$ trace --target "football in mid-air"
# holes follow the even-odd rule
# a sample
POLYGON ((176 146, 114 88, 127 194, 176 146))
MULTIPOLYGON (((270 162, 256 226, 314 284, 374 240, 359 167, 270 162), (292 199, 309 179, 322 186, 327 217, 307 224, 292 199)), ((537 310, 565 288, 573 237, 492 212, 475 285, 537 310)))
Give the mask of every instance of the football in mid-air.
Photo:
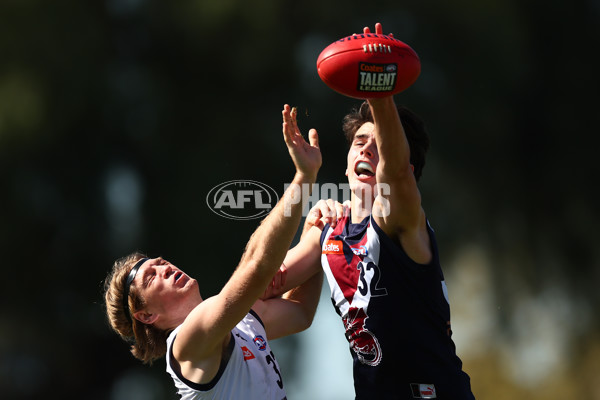
POLYGON ((381 24, 376 24, 376 33, 371 33, 369 28, 364 28, 363 34, 356 34, 337 40, 325 48, 320 54, 317 60, 317 71, 323 82, 332 89, 346 96, 359 99, 378 98, 400 93, 410 87, 418 78, 421 68, 419 57, 411 47, 391 35, 382 35, 381 24))

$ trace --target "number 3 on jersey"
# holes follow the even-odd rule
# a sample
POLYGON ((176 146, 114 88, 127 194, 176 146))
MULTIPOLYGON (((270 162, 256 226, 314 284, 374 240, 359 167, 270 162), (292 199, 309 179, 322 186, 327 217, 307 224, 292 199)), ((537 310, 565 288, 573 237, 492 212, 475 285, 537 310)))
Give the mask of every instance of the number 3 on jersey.
POLYGON ((365 267, 365 262, 360 262, 357 264, 357 268, 360 272, 360 276, 359 280, 358 289, 361 295, 365 297, 368 293, 370 287, 371 297, 383 296, 387 295, 387 288, 382 288, 378 287, 381 276, 380 268, 372 262, 368 262, 365 267), (369 278, 369 283, 367 283, 367 278, 369 278))
POLYGON ((266 357, 267 364, 271 364, 273 368, 278 377, 277 381, 276 381, 280 389, 281 388, 282 390, 283 386, 282 377, 280 372, 278 369, 273 352, 271 350, 270 354, 267 354, 266 357))

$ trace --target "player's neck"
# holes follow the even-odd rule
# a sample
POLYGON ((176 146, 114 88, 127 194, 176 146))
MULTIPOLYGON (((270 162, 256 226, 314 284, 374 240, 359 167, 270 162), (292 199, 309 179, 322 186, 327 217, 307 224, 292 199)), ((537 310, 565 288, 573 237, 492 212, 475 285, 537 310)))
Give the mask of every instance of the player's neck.
POLYGON ((371 214, 373 202, 373 199, 369 199, 366 202, 362 197, 356 196, 353 192, 351 200, 351 223, 359 223, 366 217, 371 214))

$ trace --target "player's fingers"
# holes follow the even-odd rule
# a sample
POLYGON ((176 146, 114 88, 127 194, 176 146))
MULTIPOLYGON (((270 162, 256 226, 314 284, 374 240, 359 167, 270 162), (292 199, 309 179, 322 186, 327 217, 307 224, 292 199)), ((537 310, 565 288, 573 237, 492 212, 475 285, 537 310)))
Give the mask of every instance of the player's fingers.
POLYGON ((292 107, 290 113, 290 124, 293 130, 294 140, 298 139, 298 140, 302 138, 302 134, 298 126, 297 121, 297 109, 296 107, 292 107))
POLYGON ((285 122, 289 119, 290 107, 288 104, 284 104, 284 106, 282 112, 282 116, 283 122, 285 122))
POLYGON ((312 216, 311 222, 313 222, 315 226, 319 227, 325 223, 329 223, 329 218, 328 211, 329 209, 327 203, 321 199, 315 205, 311 210, 312 216))
POLYGON ((282 122, 285 124, 291 122, 290 117, 290 109, 289 105, 285 104, 283 109, 282 112, 282 122))
POLYGON ((332 216, 334 215, 335 207, 335 201, 332 199, 327 199, 326 202, 328 209, 328 215, 332 216))
POLYGON ((289 123, 287 122, 283 122, 282 126, 282 130, 284 138, 285 143, 288 145, 292 144, 293 140, 292 135, 292 131, 289 123))
POLYGON ((312 213, 315 215, 320 217, 321 215, 321 211, 322 205, 324 202, 325 201, 321 199, 312 207, 311 212, 312 213))
POLYGON ((363 29, 363 33, 366 33, 364 34, 370 33, 370 31, 369 27, 364 27, 363 29))
POLYGON ((319 148, 319 143, 318 134, 316 130, 317 129, 312 128, 314 129, 310 129, 309 134, 309 141, 310 145, 314 147, 319 148))
POLYGON ((323 223, 321 220, 321 215, 319 210, 315 205, 310 211, 306 218, 305 225, 306 226, 316 226, 317 228, 322 229, 323 227, 323 223))
POLYGON ((280 282, 281 280, 281 273, 278 271, 272 281, 272 289, 274 290, 278 290, 281 286, 280 282))
POLYGON ((375 26, 376 34, 382 34, 382 27, 381 23, 376 23, 375 26))
POLYGON ((296 107, 292 107, 290 113, 291 118, 293 122, 296 122, 297 113, 297 109, 296 107))
POLYGON ((294 134, 295 132, 294 125, 291 113, 292 110, 289 105, 286 104, 282 112, 282 116, 283 120, 282 129, 285 141, 287 145, 292 144, 294 140, 294 134))
POLYGON ((297 109, 296 107, 292 107, 290 114, 291 120, 291 122, 294 128, 294 133, 299 134, 300 134, 299 129, 297 123, 297 109))
POLYGON ((337 219, 336 205, 334 200, 330 199, 329 198, 326 202, 327 209, 325 211, 328 218, 328 223, 334 228, 337 224, 337 219))
POLYGON ((351 201, 349 200, 345 200, 343 204, 344 210, 344 216, 349 216, 351 208, 351 201))
POLYGON ((284 263, 282 265, 280 268, 281 273, 280 276, 280 287, 283 287, 285 284, 287 276, 287 268, 284 263))
POLYGON ((336 215, 336 219, 340 219, 343 218, 344 214, 344 208, 343 204, 336 201, 335 204, 336 215))

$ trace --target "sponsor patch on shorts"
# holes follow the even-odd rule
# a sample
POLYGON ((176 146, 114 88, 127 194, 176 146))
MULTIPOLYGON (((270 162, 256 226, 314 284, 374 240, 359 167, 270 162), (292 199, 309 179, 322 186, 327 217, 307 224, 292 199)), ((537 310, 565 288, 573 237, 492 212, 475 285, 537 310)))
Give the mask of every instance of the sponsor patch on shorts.
POLYGON ((429 384, 411 383, 411 387, 413 398, 422 399, 437 399, 435 387, 433 384, 429 384))

